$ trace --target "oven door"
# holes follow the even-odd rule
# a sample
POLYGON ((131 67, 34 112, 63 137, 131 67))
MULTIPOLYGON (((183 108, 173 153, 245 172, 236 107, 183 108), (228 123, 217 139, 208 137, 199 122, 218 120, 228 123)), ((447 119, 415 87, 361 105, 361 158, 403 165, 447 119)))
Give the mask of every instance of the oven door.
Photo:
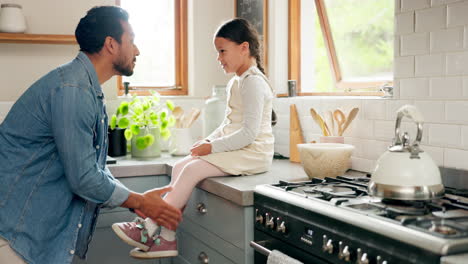
POLYGON ((310 253, 305 251, 285 242, 268 235, 260 231, 256 230, 254 232, 255 241, 250 242, 251 247, 255 249, 254 260, 254 264, 266 264, 267 262, 269 252, 273 250, 277 250, 282 252, 290 257, 300 261, 304 263, 308 263, 327 264, 332 263, 320 258, 315 256, 310 253))

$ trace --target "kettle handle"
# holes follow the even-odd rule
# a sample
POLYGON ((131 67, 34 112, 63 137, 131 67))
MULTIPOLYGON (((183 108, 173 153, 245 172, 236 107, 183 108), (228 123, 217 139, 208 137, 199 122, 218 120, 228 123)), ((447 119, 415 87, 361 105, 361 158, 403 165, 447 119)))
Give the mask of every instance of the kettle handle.
POLYGON ((405 148, 404 144, 409 144, 403 139, 400 131, 401 121, 403 117, 407 117, 415 122, 417 126, 417 133, 416 138, 412 144, 411 143, 411 148, 412 156, 414 155, 416 156, 420 152, 419 145, 421 141, 422 137, 423 124, 424 120, 422 115, 416 107, 412 105, 403 105, 397 112, 397 117, 395 127, 395 134, 394 145, 400 145, 405 148))

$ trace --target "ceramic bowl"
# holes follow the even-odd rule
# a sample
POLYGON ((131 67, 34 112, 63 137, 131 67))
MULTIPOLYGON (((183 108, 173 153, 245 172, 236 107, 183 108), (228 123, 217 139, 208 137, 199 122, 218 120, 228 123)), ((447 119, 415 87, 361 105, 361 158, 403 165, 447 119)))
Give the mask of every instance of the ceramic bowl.
POLYGON ((309 178, 314 178, 335 177, 344 174, 350 167, 350 158, 355 146, 347 144, 333 143, 309 143, 305 144, 297 144, 302 165, 309 178))

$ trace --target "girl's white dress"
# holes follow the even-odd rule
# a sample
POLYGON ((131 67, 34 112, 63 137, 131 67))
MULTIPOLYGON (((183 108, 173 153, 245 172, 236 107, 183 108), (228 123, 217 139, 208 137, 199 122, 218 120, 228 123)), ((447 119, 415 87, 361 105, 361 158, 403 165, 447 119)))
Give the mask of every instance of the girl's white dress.
POLYGON ((256 66, 252 66, 240 76, 234 76, 229 82, 227 86, 227 104, 225 117, 221 125, 211 134, 206 138, 211 141, 212 147, 212 154, 199 157, 216 166, 226 173, 234 175, 248 175, 255 174, 267 171, 271 165, 274 151, 274 138, 271 125, 272 111, 272 103, 275 93, 267 78, 264 75, 256 66))

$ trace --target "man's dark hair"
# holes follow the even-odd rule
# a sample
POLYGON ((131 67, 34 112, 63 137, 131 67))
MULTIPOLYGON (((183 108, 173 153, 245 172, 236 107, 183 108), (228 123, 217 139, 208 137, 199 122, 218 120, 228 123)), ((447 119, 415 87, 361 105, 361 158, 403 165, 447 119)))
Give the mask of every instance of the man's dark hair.
POLYGON ((121 37, 124 31, 121 22, 128 22, 128 13, 122 8, 115 6, 98 6, 92 8, 87 12, 86 16, 81 19, 75 31, 75 36, 80 47, 80 51, 91 53, 97 53, 102 49, 104 42, 107 36, 110 36, 120 43, 121 43, 121 37))

